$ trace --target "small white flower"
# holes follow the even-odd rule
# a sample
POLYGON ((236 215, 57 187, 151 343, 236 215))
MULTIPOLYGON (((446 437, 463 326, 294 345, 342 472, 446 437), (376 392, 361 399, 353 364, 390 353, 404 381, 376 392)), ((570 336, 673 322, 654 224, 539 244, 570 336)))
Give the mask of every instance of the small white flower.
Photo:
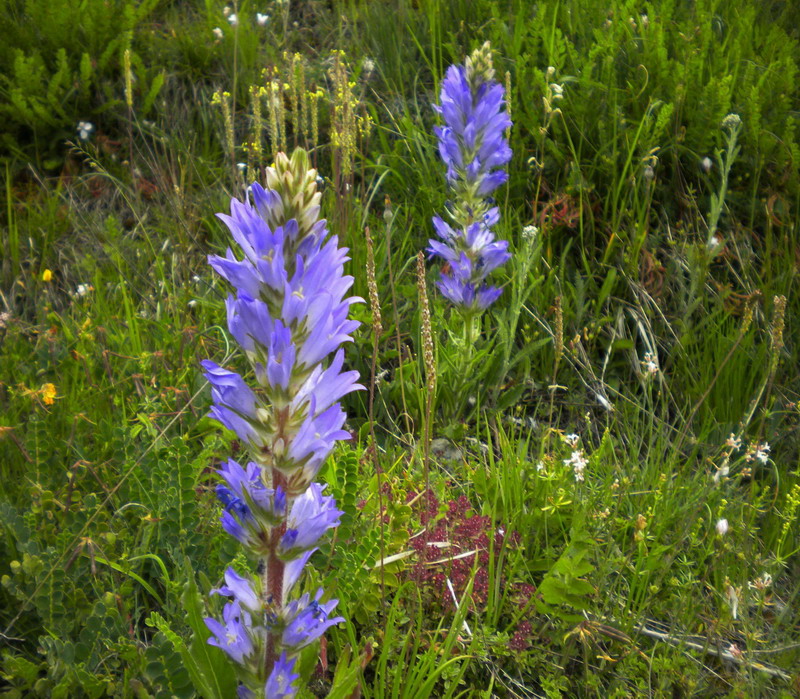
POLYGON ((707 248, 709 252, 714 252, 721 244, 721 239, 716 235, 710 237, 707 244, 707 248))
POLYGON ((640 363, 646 378, 650 378, 656 375, 659 371, 659 367, 657 358, 652 352, 646 352, 643 359, 640 363))
POLYGON ((751 582, 748 582, 748 588, 762 591, 766 589, 771 586, 772 581, 772 577, 769 573, 765 572, 762 576, 758 578, 751 582))
POLYGON ((569 459, 564 459, 563 463, 573 468, 576 481, 584 481, 584 471, 588 463, 588 462, 582 450, 574 450, 569 459))
POLYGON ((703 171, 707 173, 711 170, 713 166, 713 162, 710 157, 706 156, 700 161, 700 166, 703 171))
POLYGON ((722 518, 717 521, 716 526, 716 530, 719 536, 723 536, 728 532, 729 528, 728 519, 722 518))
POLYGON ((268 22, 271 17, 267 14, 256 13, 256 21, 259 26, 265 26, 268 22))
POLYGON ((200 283, 201 279, 200 276, 195 274, 195 275, 192 276, 192 281, 195 283, 200 283))
POLYGON ((545 466, 543 460, 539 460, 536 464, 535 467, 537 472, 541 473, 545 470, 545 466))
POLYGON ((552 97, 553 101, 555 101, 563 98, 563 86, 559 84, 553 83, 549 85, 552 92, 552 97))
POLYGON ((740 449, 742 445, 742 441, 740 437, 738 437, 733 433, 731 433, 726 441, 726 446, 734 450, 740 449))
POLYGON ((722 122, 722 128, 732 129, 731 130, 737 127, 741 124, 741 119, 739 115, 734 113, 730 113, 724 118, 722 122))
POLYGON ((649 27, 649 19, 647 14, 642 14, 640 17, 642 25, 645 28, 649 27))
POLYGON ((533 241, 538 236, 539 232, 538 226, 531 225, 526 225, 522 231, 522 238, 527 241, 533 241))
POLYGON ((767 442, 763 444, 759 445, 755 453, 755 459, 759 461, 763 464, 767 464, 768 460, 769 460, 770 446, 767 442))
POLYGON ((195 299, 193 299, 188 302, 188 306, 191 308, 193 308, 197 305, 198 301, 195 299))
POLYGON ((645 178, 648 180, 653 180, 655 176, 655 173, 653 167, 649 165, 647 165, 644 169, 643 173, 645 178))
POLYGON ((375 68, 375 61, 368 57, 365 57, 362 61, 362 66, 364 73, 367 78, 374 72, 375 68))
POLYGON ((548 81, 553 78, 556 72, 556 70, 553 66, 549 66, 546 70, 546 78, 548 81))
POLYGON ((238 16, 235 14, 231 14, 226 17, 228 21, 231 26, 236 27, 238 24, 238 16))
POLYGON ((88 284, 79 284, 76 289, 75 294, 76 297, 81 298, 87 295, 92 290, 92 286, 88 284))
POLYGON ((572 433, 564 436, 563 438, 566 443, 572 448, 576 447, 579 440, 579 435, 575 434, 576 433, 572 433))
POLYGON ((78 134, 80 140, 84 141, 88 141, 95 129, 95 126, 91 122, 85 121, 80 121, 77 126, 78 134))
POLYGON ((247 168, 247 164, 244 162, 238 162, 236 165, 238 171, 243 174, 246 172, 247 168))
POLYGON ((232 11, 231 7, 226 5, 223 9, 222 12, 223 16, 227 18, 231 15, 232 11))
POLYGON ((220 40, 224 37, 223 32, 221 28, 219 27, 215 27, 212 31, 216 39, 220 40))
POLYGON ((721 480, 729 475, 729 467, 727 463, 726 463, 719 467, 714 475, 713 479, 715 484, 719 484, 721 480))

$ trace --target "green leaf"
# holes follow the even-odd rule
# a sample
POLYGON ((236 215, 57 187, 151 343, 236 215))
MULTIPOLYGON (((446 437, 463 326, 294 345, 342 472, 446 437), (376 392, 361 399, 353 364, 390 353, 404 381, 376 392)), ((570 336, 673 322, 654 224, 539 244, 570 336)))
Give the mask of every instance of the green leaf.
POLYGON ((204 691, 200 693, 207 699, 226 699, 235 695, 237 683, 234 671, 224 652, 207 644, 210 633, 204 621, 204 606, 200 595, 197 589, 193 574, 190 574, 184 588, 182 602, 186 615, 187 622, 194 632, 189 648, 189 653, 204 678, 204 691))

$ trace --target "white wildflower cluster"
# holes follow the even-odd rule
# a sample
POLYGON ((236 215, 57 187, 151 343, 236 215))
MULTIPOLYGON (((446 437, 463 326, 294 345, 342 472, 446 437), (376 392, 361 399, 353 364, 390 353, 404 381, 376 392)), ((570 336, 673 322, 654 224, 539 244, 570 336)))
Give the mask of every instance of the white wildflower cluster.
POLYGON ((742 438, 733 433, 731 433, 726 441, 725 446, 732 450, 739 450, 742 445, 742 438))
POLYGON ((652 378, 658 374, 659 366, 657 358, 655 354, 651 352, 646 352, 640 363, 645 378, 652 378))
POLYGON ((363 75, 365 80, 369 80, 375 70, 375 64, 374 60, 369 57, 365 57, 362 61, 362 67, 363 75))
POLYGON ((759 592, 763 592, 772 585, 772 576, 768 573, 763 573, 762 575, 754 580, 750 581, 747 585, 751 590, 758 590, 759 592))
POLYGON ((575 433, 570 433, 561 436, 564 443, 568 445, 571 450, 570 458, 563 459, 564 465, 571 467, 574 473, 576 481, 580 482, 584 480, 584 473, 585 469, 588 464, 588 460, 583 450, 577 446, 580 439, 579 435, 575 433))
POLYGON ((709 253, 716 253, 722 244, 721 238, 717 234, 713 234, 709 239, 707 243, 707 249, 709 253))
POLYGON ((772 583, 772 577, 769 573, 765 572, 759 577, 752 581, 748 582, 748 588, 752 590, 756 590, 760 592, 766 591, 770 587, 772 583))
POLYGON ((81 141, 88 141, 92 134, 95 130, 95 126, 91 122, 85 121, 80 121, 77 126, 78 135, 81 141))
POLYGON ((738 127, 741 123, 741 119, 739 115, 734 113, 730 113, 724 118, 722 122, 722 127, 727 129, 732 130, 738 127))
POLYGON ((729 475, 730 469, 727 458, 726 458, 722 465, 718 467, 714 475, 713 479, 715 484, 718 484, 729 475))
POLYGON ((768 463, 770 456, 770 446, 767 442, 759 444, 755 443, 750 444, 745 455, 745 460, 749 463, 756 461, 765 465, 768 463))
POLYGON ((728 520, 724 518, 720 518, 716 524, 716 531, 720 537, 725 536, 729 530, 729 525, 728 520))
MULTIPOLYGON (((230 6, 225 6, 222 11, 223 16, 231 27, 239 27, 240 19, 230 6)), ((255 15, 255 22, 260 27, 266 26, 270 20, 270 14, 257 12, 255 15)), ((222 29, 218 26, 212 29, 212 33, 217 40, 223 39, 224 33, 222 29)))
POLYGON ((533 242, 539 234, 539 228, 533 225, 526 225, 522 230, 521 234, 523 239, 528 242, 533 242))
POLYGON ((95 289, 93 287, 91 284, 86 284, 82 283, 77 286, 75 291, 72 295, 76 298, 83 298, 95 289))

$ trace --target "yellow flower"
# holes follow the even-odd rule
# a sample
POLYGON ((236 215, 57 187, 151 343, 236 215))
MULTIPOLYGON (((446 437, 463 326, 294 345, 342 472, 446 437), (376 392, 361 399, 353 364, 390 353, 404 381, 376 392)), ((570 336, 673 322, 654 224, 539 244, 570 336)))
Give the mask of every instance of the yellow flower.
POLYGON ((52 278, 52 271, 49 269, 45 269, 42 275, 42 281, 46 282, 50 282, 52 278))
POLYGON ((56 388, 53 383, 47 383, 42 386, 40 390, 40 394, 45 405, 53 405, 57 393, 56 388))

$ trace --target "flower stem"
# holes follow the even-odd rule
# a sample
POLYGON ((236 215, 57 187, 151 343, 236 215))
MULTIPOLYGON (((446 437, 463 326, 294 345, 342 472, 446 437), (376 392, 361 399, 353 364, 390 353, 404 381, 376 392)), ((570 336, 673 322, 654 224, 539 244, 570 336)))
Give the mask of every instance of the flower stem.
MULTIPOLYGON (((266 561, 265 582, 263 589, 265 608, 272 614, 279 615, 283 605, 283 583, 285 563, 277 557, 277 551, 280 541, 286 530, 286 520, 278 526, 273 527, 270 536, 269 554, 266 561)), ((265 677, 269 677, 279 654, 274 633, 269 632, 267 638, 265 657, 265 677)), ((272 472, 272 488, 276 490, 280 486, 285 492, 286 484, 285 476, 273 467, 272 472)), ((291 505, 287 498, 287 514, 291 505)))

